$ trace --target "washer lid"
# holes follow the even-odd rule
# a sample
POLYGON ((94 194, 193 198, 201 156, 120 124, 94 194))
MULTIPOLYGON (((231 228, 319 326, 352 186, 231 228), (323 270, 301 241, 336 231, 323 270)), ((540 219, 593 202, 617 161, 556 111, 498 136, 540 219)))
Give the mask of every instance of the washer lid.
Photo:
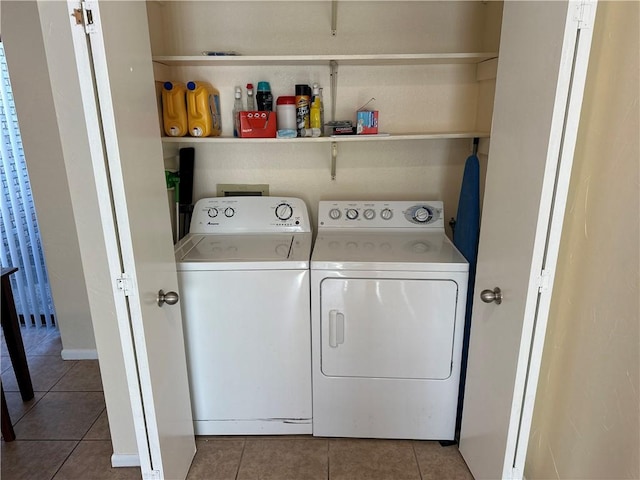
POLYGON ((232 235, 213 235, 193 234, 184 238, 176 247, 176 261, 178 270, 218 270, 308 268, 311 242, 311 234, 254 234, 232 235))
POLYGON ((314 248, 311 261, 311 269, 335 270, 451 271, 467 272, 469 268, 468 262, 443 233, 409 233, 405 232, 385 233, 376 232, 364 233, 343 232, 319 233, 314 248))

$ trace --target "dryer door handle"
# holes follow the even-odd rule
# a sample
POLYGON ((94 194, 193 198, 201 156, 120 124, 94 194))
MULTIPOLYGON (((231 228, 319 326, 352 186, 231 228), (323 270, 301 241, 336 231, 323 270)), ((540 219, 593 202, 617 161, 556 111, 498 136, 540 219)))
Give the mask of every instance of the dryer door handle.
POLYGON ((344 314, 336 310, 331 310, 329 313, 329 343, 330 347, 335 348, 339 345, 344 343, 344 314))

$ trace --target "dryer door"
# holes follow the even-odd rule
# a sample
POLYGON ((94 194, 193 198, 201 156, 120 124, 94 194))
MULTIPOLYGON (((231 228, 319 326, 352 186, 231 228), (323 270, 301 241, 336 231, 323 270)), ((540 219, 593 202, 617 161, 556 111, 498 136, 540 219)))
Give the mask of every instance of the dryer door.
POLYGON ((322 346, 321 365, 322 373, 327 376, 346 377, 424 379, 447 379, 451 373, 458 287, 453 280, 396 279, 328 278, 321 283, 321 340, 322 346))

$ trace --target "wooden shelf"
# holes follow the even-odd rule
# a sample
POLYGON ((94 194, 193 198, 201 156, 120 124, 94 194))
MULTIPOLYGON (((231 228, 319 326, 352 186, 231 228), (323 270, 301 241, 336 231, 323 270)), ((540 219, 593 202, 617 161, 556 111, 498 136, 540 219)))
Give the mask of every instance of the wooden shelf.
POLYGON ((204 137, 204 138, 185 136, 186 137, 161 137, 164 143, 181 143, 189 144, 218 143, 248 144, 253 143, 330 143, 382 141, 434 140, 441 139, 487 138, 490 136, 489 132, 436 132, 434 133, 381 134, 375 135, 345 135, 324 137, 308 138, 239 138, 222 136, 220 137, 204 137))
POLYGON ((152 61, 168 66, 247 66, 270 65, 329 65, 333 60, 339 65, 367 65, 371 66, 384 65, 418 65, 441 64, 476 64, 498 57, 497 52, 483 52, 479 53, 453 53, 445 54, 441 53, 433 54, 374 54, 352 55, 298 55, 236 56, 154 56, 152 61))

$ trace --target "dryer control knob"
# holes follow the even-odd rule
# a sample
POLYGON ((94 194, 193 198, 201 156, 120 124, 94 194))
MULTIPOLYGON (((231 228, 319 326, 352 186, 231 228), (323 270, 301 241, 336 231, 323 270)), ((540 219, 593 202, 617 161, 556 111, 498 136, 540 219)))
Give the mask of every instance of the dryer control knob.
POLYGON ((277 206, 276 205, 275 214, 278 219, 283 221, 287 220, 291 218, 293 214, 293 209, 289 204, 285 203, 282 203, 277 206))
POLYGON ((346 215, 347 219, 352 220, 354 220, 358 218, 359 214, 358 210, 352 208, 347 210, 346 215))
POLYGON ((370 208, 364 210, 363 215, 366 220, 371 220, 375 218, 375 210, 374 210, 370 208))
POLYGON ((217 208, 209 208, 207 212, 208 216, 212 218, 213 218, 217 217, 218 213, 219 213, 217 208))
POLYGON ((426 223, 430 221, 433 216, 431 211, 426 207, 418 207, 414 212, 413 216, 414 220, 415 220, 420 223, 426 223))
POLYGON ((385 208, 381 211, 380 215, 383 220, 389 220, 393 217, 393 213, 391 209, 387 208, 385 208))
POLYGON ((235 210, 231 207, 227 207, 224 212, 225 216, 231 218, 229 217, 233 217, 235 213, 235 210))
POLYGON ((331 219, 336 220, 340 218, 341 217, 341 213, 339 209, 337 208, 332 208, 329 212, 329 214, 328 214, 331 219))

